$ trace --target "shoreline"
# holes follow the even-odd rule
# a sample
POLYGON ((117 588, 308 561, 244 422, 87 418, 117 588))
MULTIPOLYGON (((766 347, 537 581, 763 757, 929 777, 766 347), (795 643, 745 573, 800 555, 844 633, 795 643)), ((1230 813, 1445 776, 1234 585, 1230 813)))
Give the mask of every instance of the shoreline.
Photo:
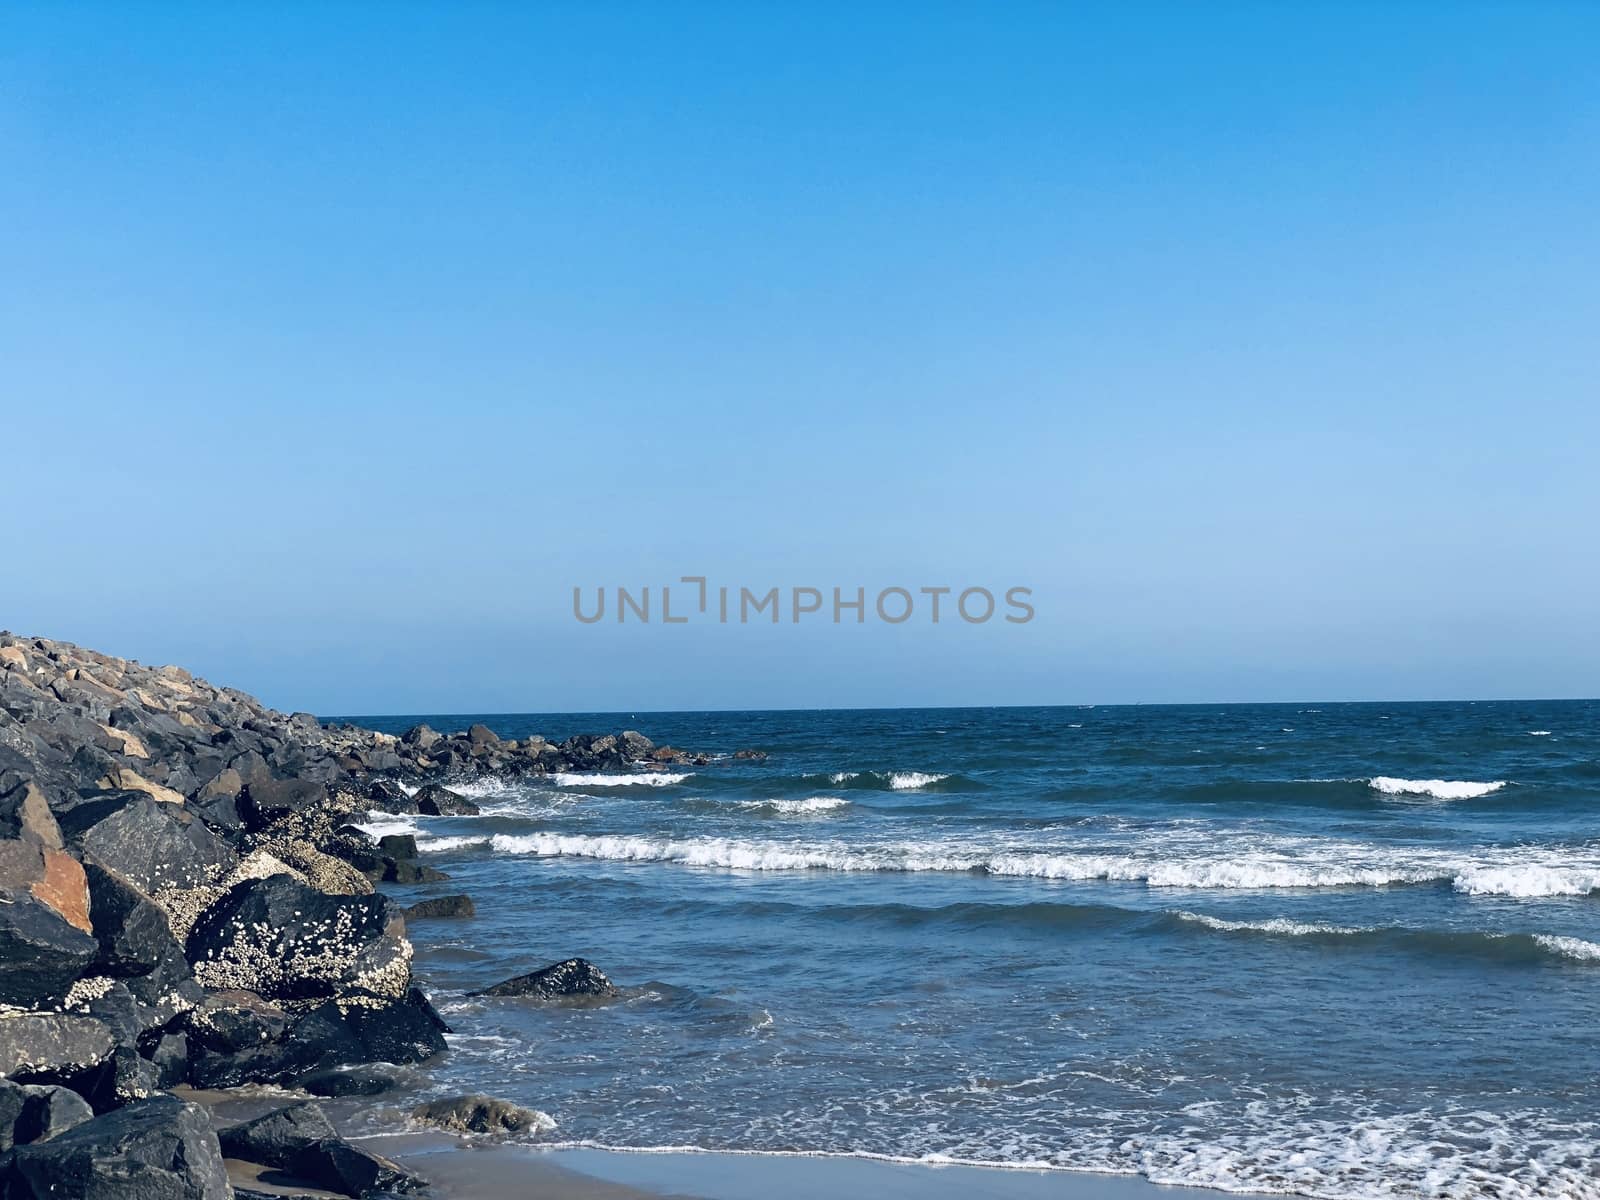
POLYGON ((440 1200, 497 1200, 526 1193, 534 1181, 551 1200, 640 1200, 645 1197, 673 1197, 682 1200, 742 1200, 759 1194, 764 1200, 810 1200, 818 1195, 871 1196, 879 1200, 1218 1200, 1288 1193, 1234 1192, 1198 1186, 1157 1184, 1139 1175, 1073 1169, 933 1162, 841 1153, 704 1150, 684 1148, 632 1149, 437 1140, 426 1134, 380 1134, 359 1140, 377 1144, 387 1156, 429 1178, 440 1200))

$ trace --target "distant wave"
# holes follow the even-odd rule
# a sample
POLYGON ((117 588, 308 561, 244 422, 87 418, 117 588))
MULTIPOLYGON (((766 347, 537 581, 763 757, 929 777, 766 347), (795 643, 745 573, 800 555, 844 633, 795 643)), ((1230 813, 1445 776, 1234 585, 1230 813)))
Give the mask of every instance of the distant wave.
POLYGON ((1463 930, 1430 930, 1395 927, 1356 927, 1274 918, 1260 921, 1230 920, 1193 912, 1179 910, 1172 913, 1172 917, 1218 932, 1299 938, 1393 943, 1404 948, 1427 952, 1465 955, 1503 961, 1553 959, 1581 963, 1600 963, 1600 944, 1573 937, 1555 935, 1463 930))
POLYGON ((889 786, 896 790, 906 790, 922 788, 950 778, 949 774, 941 774, 907 771, 891 773, 889 777, 889 786))
POLYGON ((1551 736, 1551 730, 1528 730, 1528 736, 1544 737, 1542 736, 1551 736))
POLYGON ((1454 800, 1478 798, 1495 792, 1506 786, 1505 781, 1480 782, 1435 779, 1417 780, 1383 776, 1368 779, 1369 786, 1382 793, 1390 795, 1421 795, 1441 800, 1454 800))
POLYGON ((841 810, 850 806, 850 801, 844 798, 824 796, 814 796, 802 799, 774 799, 736 802, 735 807, 746 811, 768 812, 784 815, 806 815, 841 810))
POLYGON ((680 783, 691 777, 693 773, 649 772, 634 773, 552 773, 545 778, 558 787, 591 787, 668 786, 680 783))
POLYGON ((971 873, 1070 881, 1121 881, 1161 888, 1246 890, 1446 884, 1465 894, 1522 897, 1583 895, 1600 888, 1600 865, 1471 860, 1424 852, 1384 851, 1338 844, 1306 847, 1301 858, 1266 849, 1223 858, 1192 853, 1182 857, 1152 858, 1132 855, 1055 853, 929 843, 909 843, 864 847, 835 842, 815 844, 727 837, 675 838, 625 834, 600 835, 539 833, 493 835, 491 846, 499 853, 540 857, 564 857, 756 871, 926 872, 971 873))

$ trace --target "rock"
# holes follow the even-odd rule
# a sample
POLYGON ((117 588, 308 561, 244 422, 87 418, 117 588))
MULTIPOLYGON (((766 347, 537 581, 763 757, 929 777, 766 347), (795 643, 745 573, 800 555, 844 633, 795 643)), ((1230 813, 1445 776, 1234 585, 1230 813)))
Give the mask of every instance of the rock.
POLYGON ((382 879, 386 882, 409 884, 440 882, 449 880, 448 874, 435 868, 411 861, 397 861, 386 856, 383 860, 383 870, 382 879))
POLYGON ((754 749, 739 749, 734 752, 732 757, 737 760, 765 761, 768 756, 767 752, 754 749))
POLYGON ((598 968, 584 958, 573 958, 468 994, 472 996, 503 997, 534 997, 542 999, 558 999, 572 997, 608 997, 618 994, 614 985, 598 968))
POLYGON ((422 1181, 390 1161, 351 1145, 338 1137, 323 1111, 313 1102, 301 1102, 221 1131, 218 1138, 226 1156, 275 1167, 323 1188, 360 1198, 384 1191, 399 1192, 414 1190, 422 1181))
POLYGON ((427 899, 414 904, 403 910, 407 920, 469 918, 475 916, 475 905, 468 895, 451 895, 427 899))
POLYGON ((617 737, 624 757, 632 761, 646 757, 654 748, 654 743, 648 738, 636 731, 630 730, 625 730, 617 737))
POLYGON ((188 1077, 189 1056, 187 1035, 183 1033, 162 1034, 149 1056, 156 1073, 157 1087, 169 1088, 185 1082, 188 1077))
POLYGON ((450 1030, 420 989, 412 986, 400 1000, 366 994, 349 994, 327 1002, 310 1012, 296 1029, 295 1036, 306 1041, 320 1041, 336 1051, 325 1065, 342 1065, 374 1061, 404 1064, 423 1062, 447 1049, 443 1034, 450 1030))
POLYGON ((0 837, 31 841, 44 847, 60 851, 64 846, 61 830, 50 808, 44 792, 32 779, 19 784, 0 797, 0 837))
POLYGON ((418 849, 415 836, 410 834, 395 834, 380 837, 377 844, 380 852, 396 860, 408 860, 417 858, 418 849))
POLYGON ((426 751, 440 740, 441 736, 426 724, 420 724, 407 731, 401 739, 404 744, 417 747, 419 750, 426 751))
POLYGON ((465 797, 436 784, 428 784, 419 789, 412 798, 416 802, 418 812, 427 815, 451 816, 458 815, 478 815, 480 811, 477 805, 465 797))
POLYGON ((199 917, 188 936, 186 952, 198 981, 210 988, 246 988, 268 999, 308 999, 357 989, 397 998, 403 996, 409 982, 410 944, 404 938, 403 918, 392 912, 385 896, 328 896, 282 874, 238 884, 199 917))
POLYGON ((398 1084, 395 1076, 386 1071, 369 1067, 315 1071, 296 1080, 295 1086, 314 1095, 328 1097, 371 1096, 391 1091, 398 1084))
POLYGON ((86 1016, 37 1012, 0 1012, 0 1075, 9 1076, 38 1074, 47 1071, 69 1072, 93 1066, 105 1060, 113 1050, 113 1033, 102 1021, 86 1016))
POLYGON ((96 1114, 103 1114, 158 1094, 157 1069, 154 1064, 140 1056, 132 1045, 117 1045, 102 1063, 77 1071, 53 1071, 48 1073, 49 1081, 65 1084, 85 1099, 96 1114))
POLYGON ((89 1105, 78 1095, 65 1087, 21 1085, 0 1079, 0 1153, 16 1146, 47 1140, 91 1119, 94 1114, 89 1105))
POLYGON ((245 787, 239 803, 240 814, 251 829, 262 829, 289 815, 320 806, 327 801, 327 790, 323 784, 303 779, 269 779, 254 781, 245 787))
POLYGON ((223 1155, 286 1170, 297 1151, 316 1141, 337 1136, 335 1130, 320 1107, 312 1102, 301 1102, 274 1110, 262 1116, 220 1130, 218 1136, 223 1155))
POLYGON ((467 739, 472 747, 495 747, 501 744, 501 739, 486 726, 481 724, 474 724, 467 730, 467 739))
POLYGON ((398 814, 417 812, 416 803, 412 796, 397 784, 388 779, 376 779, 369 785, 366 796, 370 804, 381 811, 398 814))
POLYGON ((351 863, 320 850, 304 839, 268 839, 265 844, 284 863, 298 872, 305 882, 317 890, 334 895, 369 895, 373 890, 371 880, 351 863))
POLYGON ((93 969, 99 974, 130 981, 130 991, 149 1004, 193 978, 181 946, 173 936, 166 914, 130 882, 90 858, 84 868, 88 884, 91 919, 98 950, 93 969))
POLYGON ((0 839, 0 898, 29 897, 75 928, 86 933, 91 929, 88 892, 82 865, 68 853, 47 846, 31 838, 0 839))
POLYGON ((471 1094, 437 1100, 418 1105, 410 1111, 413 1118, 452 1132, 484 1134, 510 1132, 535 1132, 550 1127, 550 1119, 543 1114, 480 1094, 471 1094))
POLYGON ((183 795, 175 790, 156 783, 146 778, 130 768, 123 767, 110 770, 97 781, 97 786, 104 789, 131 790, 143 792, 157 802, 181 805, 184 799, 183 795))
POLYGON ((4 1173, 7 1200, 227 1200, 232 1196, 217 1139, 202 1108, 163 1093, 84 1123, 48 1140, 16 1148, 4 1173))
POLYGON ((237 865, 237 856, 221 839, 179 807, 141 797, 129 800, 121 793, 115 811, 87 826, 75 840, 85 857, 90 857, 155 899, 166 889, 187 889, 212 883, 237 865))
POLYGON ((32 1009, 44 1006, 47 1001, 64 996, 74 981, 92 963, 99 950, 94 939, 28 891, 4 890, 0 898, 0 1004, 32 1009))
POLYGON ((416 1191, 425 1186, 424 1181, 388 1159, 334 1137, 317 1141, 296 1152, 286 1169, 293 1174, 325 1188, 358 1198, 416 1191))

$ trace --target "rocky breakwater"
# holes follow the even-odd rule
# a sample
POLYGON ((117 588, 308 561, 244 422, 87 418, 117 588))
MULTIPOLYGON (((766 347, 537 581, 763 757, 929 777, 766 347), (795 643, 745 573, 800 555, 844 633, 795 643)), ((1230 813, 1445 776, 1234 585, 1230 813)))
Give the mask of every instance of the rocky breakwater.
MULTIPOLYGON (((233 689, 215 687, 176 667, 154 668, 58 642, 0 634, 0 1138, 0 1197, 219 1197, 231 1194, 223 1151, 353 1197, 420 1187, 405 1171, 339 1138, 316 1111, 285 1110, 251 1127, 214 1131, 205 1110, 167 1090, 269 1084, 336 1094, 352 1065, 421 1063, 444 1050, 446 1026, 412 978, 405 909, 373 886, 436 879, 405 838, 376 841, 351 824, 368 811, 471 813, 473 806, 438 781, 491 773, 509 776, 706 760, 629 733, 505 742, 481 725, 450 736, 420 726, 400 738, 351 726, 325 727, 307 713, 282 714, 233 689)), ((610 986, 584 963, 513 981, 540 996, 610 986)), ((415 916, 470 916, 471 900, 456 896, 415 916)))

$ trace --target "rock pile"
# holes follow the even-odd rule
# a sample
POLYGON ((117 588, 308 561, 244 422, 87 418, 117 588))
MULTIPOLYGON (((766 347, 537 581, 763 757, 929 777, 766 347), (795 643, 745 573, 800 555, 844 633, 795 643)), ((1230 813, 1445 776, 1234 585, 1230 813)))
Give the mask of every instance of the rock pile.
MULTIPOLYGON (((58 642, 0 634, 0 1072, 0 1197, 227 1196, 222 1150, 351 1196, 403 1191, 418 1183, 399 1168, 340 1140, 314 1105, 284 1110, 216 1137, 203 1110, 164 1091, 181 1084, 214 1089, 259 1082, 350 1094, 382 1090, 384 1077, 340 1068, 422 1062, 444 1050, 446 1027, 413 979, 406 918, 471 916, 471 899, 448 896, 405 909, 374 889, 375 881, 416 882, 443 877, 418 861, 413 838, 373 839, 352 825, 371 809, 455 815, 477 811, 445 782, 489 773, 510 776, 708 761, 628 732, 551 741, 501 739, 481 724, 449 736, 419 725, 402 737, 275 712, 239 691, 215 687, 177 667, 154 668, 58 642)), ((576 959, 489 989, 491 995, 604 997, 615 989, 595 967, 576 959)), ((467 1126, 508 1123, 468 1114, 467 1126)))

